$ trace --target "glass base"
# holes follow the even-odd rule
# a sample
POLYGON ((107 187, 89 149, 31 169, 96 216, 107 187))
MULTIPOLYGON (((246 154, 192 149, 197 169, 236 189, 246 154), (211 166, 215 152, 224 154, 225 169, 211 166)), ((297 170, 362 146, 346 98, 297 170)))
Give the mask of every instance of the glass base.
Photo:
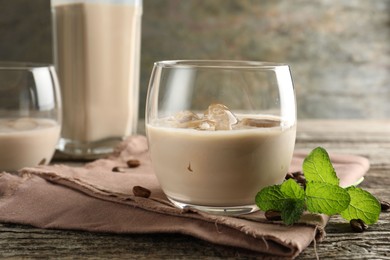
POLYGON ((239 215, 248 214, 259 210, 259 209, 255 204, 251 205, 236 206, 230 207, 225 207, 207 206, 197 205, 186 203, 179 202, 173 199, 168 197, 168 198, 174 205, 175 206, 181 209, 191 208, 212 214, 219 215, 228 215, 226 216, 239 215))
POLYGON ((100 158, 113 152, 114 148, 124 139, 122 138, 109 138, 93 142, 80 142, 63 138, 61 138, 57 146, 58 151, 54 157, 58 159, 64 158, 69 159, 75 159, 92 160, 100 158))

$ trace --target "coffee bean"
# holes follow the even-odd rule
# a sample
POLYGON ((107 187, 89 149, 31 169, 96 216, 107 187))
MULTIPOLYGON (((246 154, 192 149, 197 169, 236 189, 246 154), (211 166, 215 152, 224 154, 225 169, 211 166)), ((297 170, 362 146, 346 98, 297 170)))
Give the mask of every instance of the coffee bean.
POLYGON ((300 175, 295 178, 296 182, 302 186, 304 190, 305 188, 306 190, 306 184, 307 182, 304 176, 302 175, 301 177, 300 175))
POLYGON ((295 178, 299 176, 304 176, 303 172, 301 171, 295 171, 297 172, 293 172, 292 174, 295 178))
POLYGON ((121 167, 117 166, 116 166, 112 168, 112 171, 115 172, 127 172, 128 170, 128 168, 121 167))
POLYGON ((46 160, 44 157, 39 163, 38 165, 45 165, 46 161, 46 160))
POLYGON ((300 176, 296 176, 295 179, 298 183, 305 184, 306 184, 306 178, 302 175, 303 176, 298 175, 300 176))
POLYGON ((294 177, 292 173, 288 172, 285 177, 286 180, 290 179, 294 179, 294 177))
POLYGON ((365 231, 368 227, 363 220, 359 219, 353 219, 350 221, 350 225, 353 231, 356 232, 360 232, 360 233, 365 231))
POLYGON ((267 220, 274 221, 280 221, 281 219, 281 213, 278 211, 273 210, 269 210, 265 212, 265 217, 267 220))
POLYGON ((302 171, 298 171, 296 172, 288 172, 285 177, 286 180, 290 179, 294 179, 298 182, 305 183, 303 182, 307 182, 306 181, 305 177, 302 171))
POLYGON ((390 203, 386 201, 381 200, 380 202, 381 206, 381 211, 384 212, 389 210, 390 208, 390 203))
POLYGON ((285 177, 285 180, 292 179, 293 179, 305 189, 306 189, 306 179, 302 171, 298 171, 294 172, 288 172, 285 177))
POLYGON ((128 167, 131 168, 135 168, 139 166, 140 166, 140 161, 136 159, 129 159, 128 161, 127 159, 127 163, 126 161, 128 167))
POLYGON ((151 194, 151 191, 149 189, 139 186, 134 186, 133 189, 133 194, 138 197, 149 198, 151 194))

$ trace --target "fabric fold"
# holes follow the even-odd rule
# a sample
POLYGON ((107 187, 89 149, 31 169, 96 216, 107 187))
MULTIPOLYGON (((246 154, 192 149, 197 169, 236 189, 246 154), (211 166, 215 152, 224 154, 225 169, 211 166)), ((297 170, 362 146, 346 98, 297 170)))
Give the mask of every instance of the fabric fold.
MULTIPOLYGON (((21 169, 19 176, 3 172, 0 176, 0 221, 14 223, 31 225, 42 228, 70 229, 99 232, 143 234, 164 233, 174 233, 188 235, 216 244, 252 251, 271 256, 294 258, 316 238, 320 240, 325 236, 324 228, 329 218, 324 215, 305 214, 299 223, 289 226, 276 222, 267 221, 261 211, 246 215, 236 216, 228 216, 214 215, 190 209, 182 210, 174 207, 164 195, 152 170, 145 136, 134 136, 121 143, 111 156, 77 167, 62 165, 43 166, 21 169), (132 192, 133 186, 141 186, 151 190, 150 198, 136 197, 132 192), (136 159, 140 161, 140 166, 135 168, 126 168, 127 159, 136 159), (112 171, 115 166, 124 169, 120 172, 112 171)), ((369 168, 369 161, 363 157, 347 155, 331 155, 332 161, 343 186, 352 185, 362 178, 369 168)), ((296 152, 289 171, 299 171, 306 153, 296 152)))

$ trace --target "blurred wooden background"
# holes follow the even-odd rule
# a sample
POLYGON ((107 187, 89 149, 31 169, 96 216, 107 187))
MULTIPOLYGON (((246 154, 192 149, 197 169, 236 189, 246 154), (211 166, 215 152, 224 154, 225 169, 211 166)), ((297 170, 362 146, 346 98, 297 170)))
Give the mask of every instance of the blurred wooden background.
MULTIPOLYGON (((293 0, 212 0, 145 0, 142 31, 140 116, 143 117, 145 95, 153 62, 157 60, 174 59, 238 59, 282 62, 290 64, 293 74, 297 96, 299 118, 390 118, 390 1, 386 0, 369 1, 365 0, 293 0)), ((51 16, 49 0, 0 0, 0 61, 21 61, 52 62, 51 16)))

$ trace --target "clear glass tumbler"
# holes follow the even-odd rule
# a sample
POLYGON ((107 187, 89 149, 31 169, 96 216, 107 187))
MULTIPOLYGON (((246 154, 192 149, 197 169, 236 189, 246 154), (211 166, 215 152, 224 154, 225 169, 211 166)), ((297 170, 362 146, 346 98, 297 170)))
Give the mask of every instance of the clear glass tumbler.
POLYGON ((21 168, 29 166, 35 166, 39 164, 47 164, 51 159, 53 155, 60 136, 61 122, 61 102, 59 85, 54 67, 50 65, 21 63, 0 63, 0 171, 16 171, 21 168))
POLYGON ((138 117, 139 89, 140 45, 142 4, 142 0, 51 0, 53 20, 55 64, 61 85, 63 101, 63 126, 59 150, 68 155, 75 158, 94 159, 111 152, 116 145, 129 135, 136 133, 138 117))
POLYGON ((257 210, 255 203, 255 196, 260 189, 266 186, 281 183, 287 173, 293 154, 296 132, 296 102, 289 65, 250 61, 190 61, 161 61, 154 64, 148 91, 146 110, 146 130, 153 167, 162 189, 171 202, 179 208, 191 207, 216 214, 244 214, 257 210))

